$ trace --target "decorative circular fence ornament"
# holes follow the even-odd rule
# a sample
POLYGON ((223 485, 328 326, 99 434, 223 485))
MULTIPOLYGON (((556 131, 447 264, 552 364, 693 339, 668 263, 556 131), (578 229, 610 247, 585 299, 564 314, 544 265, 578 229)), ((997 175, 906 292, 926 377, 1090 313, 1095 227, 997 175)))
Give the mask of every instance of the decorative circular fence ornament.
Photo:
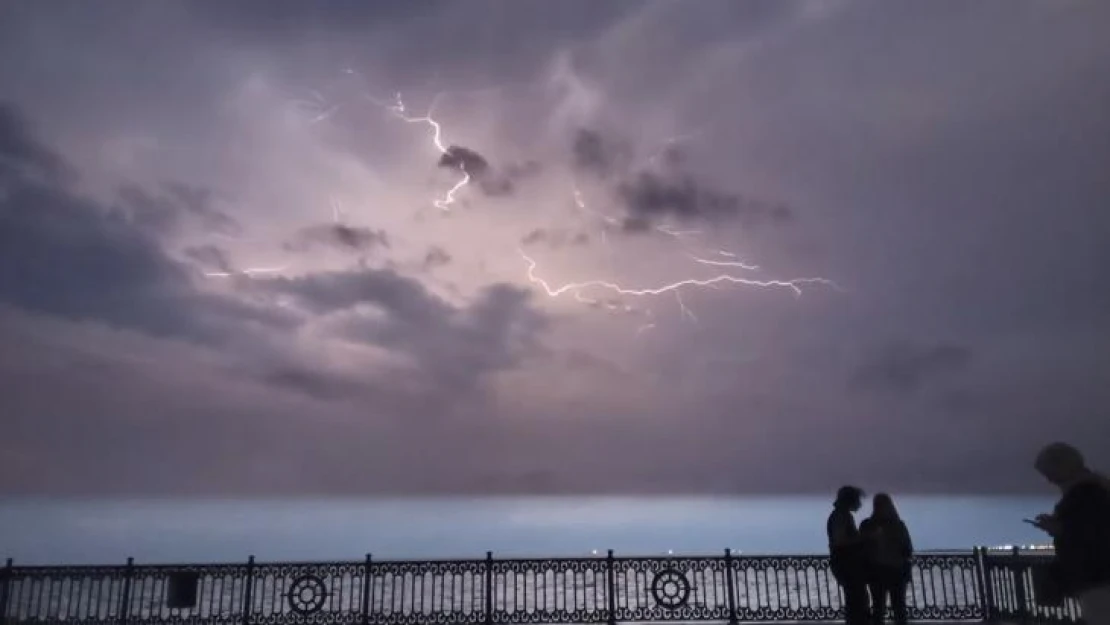
POLYGON ((313 614, 321 610, 329 593, 326 585, 322 578, 315 575, 302 575, 293 581, 286 595, 288 604, 291 610, 302 616, 313 614))
POLYGON ((656 602, 662 607, 673 610, 680 608, 687 603, 691 590, 691 584, 684 574, 677 569, 669 568, 659 571, 654 577, 651 584, 651 591, 656 602))

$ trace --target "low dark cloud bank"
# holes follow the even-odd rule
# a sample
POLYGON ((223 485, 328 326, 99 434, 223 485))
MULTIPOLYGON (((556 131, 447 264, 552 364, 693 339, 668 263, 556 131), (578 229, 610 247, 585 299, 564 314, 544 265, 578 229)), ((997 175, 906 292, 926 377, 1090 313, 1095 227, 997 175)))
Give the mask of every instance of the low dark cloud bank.
MULTIPOLYGON (((0 105, 0 156, 5 164, 5 181, 0 206, 0 302, 25 310, 77 320, 91 320, 151 334, 213 343, 237 329, 238 324, 252 321, 277 329, 289 324, 283 315, 195 290, 192 273, 165 253, 142 217, 129 217, 127 211, 101 206, 73 191, 60 175, 67 167, 62 158, 34 140, 21 115, 11 104, 0 105)), ((150 208, 147 195, 129 198, 142 209, 150 208)), ((158 206, 157 210, 174 211, 169 207, 158 206)))

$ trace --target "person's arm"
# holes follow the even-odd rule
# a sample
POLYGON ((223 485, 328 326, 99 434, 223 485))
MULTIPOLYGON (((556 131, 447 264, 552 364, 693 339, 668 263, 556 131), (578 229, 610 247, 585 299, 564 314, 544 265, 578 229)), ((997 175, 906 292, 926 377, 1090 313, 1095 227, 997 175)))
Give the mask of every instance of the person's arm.
POLYGON ((1053 514, 1039 514, 1033 522, 1033 526, 1039 529, 1054 538, 1060 531, 1060 523, 1058 518, 1053 514))
POLYGON ((914 553, 914 549, 911 535, 904 521, 899 523, 902 535, 903 545, 903 554, 908 559, 912 558, 914 553))

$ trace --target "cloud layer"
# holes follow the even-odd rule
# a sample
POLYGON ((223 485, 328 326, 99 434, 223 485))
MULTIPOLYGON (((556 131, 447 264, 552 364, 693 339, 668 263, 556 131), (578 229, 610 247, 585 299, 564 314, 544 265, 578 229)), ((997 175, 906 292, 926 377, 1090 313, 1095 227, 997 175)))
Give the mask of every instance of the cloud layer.
POLYGON ((998 492, 1039 488, 1029 457, 1046 440, 1107 440, 1109 396, 1099 374, 1110 367, 1110 219, 1105 209, 1110 57, 1104 5, 1081 1, 906 5, 871 1, 666 4, 568 2, 390 3, 324 7, 297 2, 214 4, 155 2, 121 16, 91 3, 60 14, 31 3, 8 3, 0 15, 0 271, 1 493, 223 494, 580 492, 642 493, 827 492, 847 480, 890 490, 998 492), (804 281, 798 296, 789 279, 832 278, 840 288, 804 281))

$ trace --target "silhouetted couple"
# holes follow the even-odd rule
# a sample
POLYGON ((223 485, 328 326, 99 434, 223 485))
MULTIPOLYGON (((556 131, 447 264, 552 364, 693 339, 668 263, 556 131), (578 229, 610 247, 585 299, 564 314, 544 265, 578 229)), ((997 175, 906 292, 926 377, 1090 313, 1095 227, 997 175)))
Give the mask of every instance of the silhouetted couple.
POLYGON ((863 491, 855 486, 844 486, 838 491, 833 510, 828 518, 827 527, 830 550, 830 569, 843 591, 847 625, 866 625, 870 623, 882 623, 886 614, 888 597, 897 623, 902 624, 907 621, 906 593, 911 574, 912 542, 907 527, 902 521, 890 496, 880 493, 874 497, 872 514, 857 527, 853 514, 862 507, 863 491))

